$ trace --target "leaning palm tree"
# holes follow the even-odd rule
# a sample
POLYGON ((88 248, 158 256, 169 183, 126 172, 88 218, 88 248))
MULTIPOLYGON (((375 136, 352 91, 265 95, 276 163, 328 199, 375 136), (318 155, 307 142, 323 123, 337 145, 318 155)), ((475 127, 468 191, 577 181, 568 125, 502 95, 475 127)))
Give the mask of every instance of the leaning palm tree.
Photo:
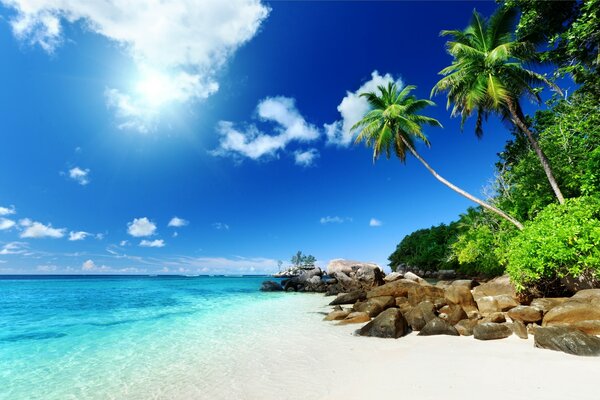
POLYGON ((559 92, 561 91, 543 76, 526 68, 526 62, 534 60, 536 56, 535 48, 531 43, 515 41, 512 29, 517 15, 515 9, 500 8, 488 21, 474 10, 470 25, 464 30, 450 30, 441 32, 441 36, 451 36, 452 40, 447 43, 447 50, 454 58, 453 63, 439 73, 444 76, 432 89, 432 97, 439 92, 447 92, 449 108, 453 102, 452 116, 461 115, 461 127, 469 116, 476 114, 475 134, 479 137, 483 134, 482 123, 493 112, 510 121, 525 134, 538 157, 554 192, 560 203, 564 203, 564 198, 553 174, 549 161, 526 123, 519 100, 524 96, 537 103, 541 101, 538 90, 541 85, 546 85, 559 92))
POLYGON ((368 146, 373 147, 373 162, 384 152, 389 160, 392 150, 400 160, 404 163, 408 152, 418 159, 435 178, 456 192, 512 223, 519 229, 523 230, 523 225, 518 221, 501 210, 481 200, 451 183, 438 174, 419 154, 415 149, 414 140, 420 140, 429 146, 429 142, 422 130, 423 125, 437 126, 441 127, 440 121, 417 113, 421 110, 436 103, 429 100, 415 98, 410 92, 416 88, 412 86, 406 86, 400 91, 394 83, 389 83, 387 87, 379 86, 379 94, 372 92, 362 93, 361 96, 366 98, 371 108, 362 119, 353 126, 352 130, 359 130, 355 143, 363 142, 368 146))

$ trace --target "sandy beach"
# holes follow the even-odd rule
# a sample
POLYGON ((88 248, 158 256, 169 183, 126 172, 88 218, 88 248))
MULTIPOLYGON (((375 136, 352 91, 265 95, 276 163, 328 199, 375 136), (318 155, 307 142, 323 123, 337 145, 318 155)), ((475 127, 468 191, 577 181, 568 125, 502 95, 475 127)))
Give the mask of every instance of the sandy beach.
POLYGON ((533 348, 533 338, 525 340, 512 336, 507 339, 492 341, 479 341, 471 337, 455 337, 445 336, 419 337, 414 333, 399 339, 387 339, 356 337, 351 334, 358 326, 340 326, 321 320, 331 298, 307 294, 294 296, 289 305, 295 307, 283 315, 272 315, 274 328, 269 335, 255 338, 251 349, 238 355, 238 363, 235 370, 224 372, 232 374, 229 388, 213 387, 200 396, 207 399, 317 399, 338 400, 399 397, 414 399, 458 399, 481 396, 487 400, 512 398, 549 399, 598 399, 596 378, 600 367, 600 359, 571 356, 563 353, 533 348))

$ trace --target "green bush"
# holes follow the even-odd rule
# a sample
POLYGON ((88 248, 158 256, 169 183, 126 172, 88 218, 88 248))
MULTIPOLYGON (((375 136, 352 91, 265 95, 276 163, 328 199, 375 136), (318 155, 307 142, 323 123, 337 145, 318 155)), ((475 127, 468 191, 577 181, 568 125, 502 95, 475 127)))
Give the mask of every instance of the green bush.
POLYGON ((519 291, 541 286, 565 277, 594 276, 600 279, 600 199, 595 197, 581 197, 566 200, 564 205, 552 204, 543 209, 532 221, 526 223, 523 231, 511 239, 505 248, 507 265, 507 271, 519 291))

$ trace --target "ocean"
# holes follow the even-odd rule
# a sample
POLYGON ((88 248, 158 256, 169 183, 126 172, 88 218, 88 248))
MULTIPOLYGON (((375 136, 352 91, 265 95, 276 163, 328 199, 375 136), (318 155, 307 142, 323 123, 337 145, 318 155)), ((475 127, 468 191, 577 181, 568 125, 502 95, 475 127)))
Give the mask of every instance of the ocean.
POLYGON ((278 325, 278 314, 289 314, 298 295, 283 293, 263 293, 258 290, 265 277, 97 276, 0 276, 0 400, 131 399, 190 399, 241 398, 234 393, 244 393, 243 382, 232 378, 242 370, 252 368, 253 344, 270 334, 288 329, 278 325))

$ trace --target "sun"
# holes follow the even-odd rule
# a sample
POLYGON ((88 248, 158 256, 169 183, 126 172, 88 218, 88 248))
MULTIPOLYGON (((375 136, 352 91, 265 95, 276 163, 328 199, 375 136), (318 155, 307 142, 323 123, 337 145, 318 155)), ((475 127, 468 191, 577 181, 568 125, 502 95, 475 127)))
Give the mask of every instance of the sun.
POLYGON ((171 100, 173 96, 173 84, 172 80, 168 75, 155 70, 146 69, 142 72, 140 80, 136 84, 135 89, 140 99, 150 107, 157 108, 171 100))

